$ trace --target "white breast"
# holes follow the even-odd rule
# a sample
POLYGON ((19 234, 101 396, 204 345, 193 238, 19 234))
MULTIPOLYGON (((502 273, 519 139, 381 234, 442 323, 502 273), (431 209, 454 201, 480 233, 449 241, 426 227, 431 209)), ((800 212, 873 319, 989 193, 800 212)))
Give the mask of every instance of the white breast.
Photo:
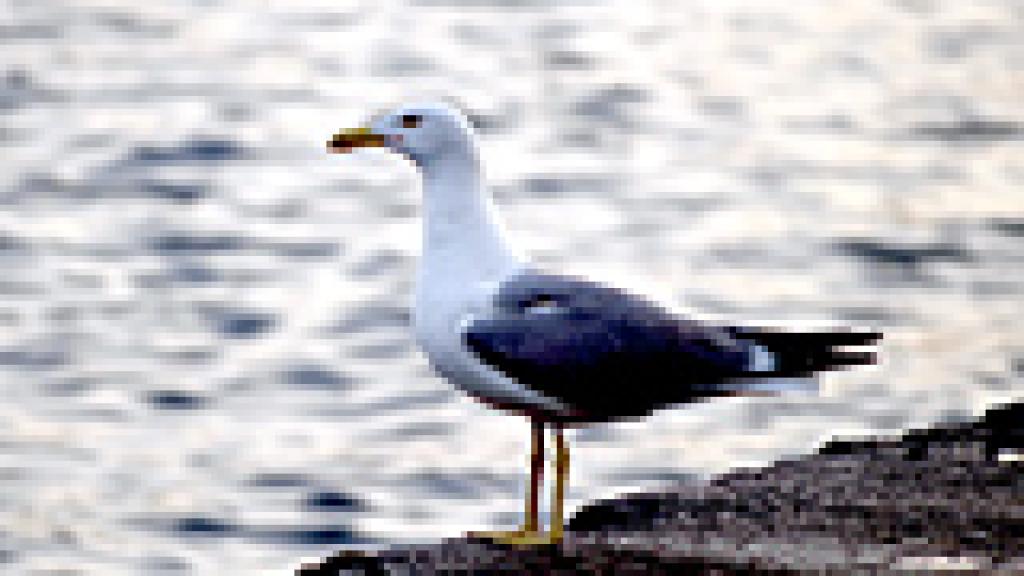
POLYGON ((480 361, 462 341, 463 330, 475 317, 486 316, 498 287, 495 282, 464 285, 448 285, 448 290, 436 289, 441 283, 421 282, 417 291, 414 318, 414 330, 417 341, 434 369, 458 388, 472 395, 505 404, 544 408, 551 411, 562 411, 565 407, 561 403, 538 394, 480 361))

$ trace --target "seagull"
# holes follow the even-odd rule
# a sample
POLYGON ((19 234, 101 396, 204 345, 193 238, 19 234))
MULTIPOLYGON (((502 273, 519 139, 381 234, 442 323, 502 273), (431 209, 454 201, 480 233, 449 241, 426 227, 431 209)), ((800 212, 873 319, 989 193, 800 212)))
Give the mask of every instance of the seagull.
POLYGON ((482 163, 472 125, 461 111, 442 103, 408 104, 372 117, 363 127, 335 132, 326 144, 330 153, 349 153, 356 149, 382 148, 405 156, 422 176, 423 244, 417 275, 413 320, 415 337, 435 371, 474 398, 494 408, 527 417, 531 430, 530 478, 522 526, 516 530, 470 533, 471 537, 512 545, 554 544, 563 539, 564 498, 569 470, 569 450, 562 431, 567 427, 642 417, 662 408, 716 398, 817 390, 816 373, 877 362, 872 346, 882 334, 848 328, 794 331, 762 326, 733 326, 690 317, 640 295, 584 278, 543 271, 511 247, 484 180, 482 163), (553 483, 548 531, 540 525, 538 503, 544 470, 545 434, 550 427, 554 442, 553 483))

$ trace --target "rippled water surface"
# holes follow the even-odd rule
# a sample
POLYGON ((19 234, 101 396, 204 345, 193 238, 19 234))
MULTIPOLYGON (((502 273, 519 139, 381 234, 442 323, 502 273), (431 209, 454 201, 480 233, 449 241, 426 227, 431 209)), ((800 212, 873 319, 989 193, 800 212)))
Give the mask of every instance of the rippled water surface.
POLYGON ((494 194, 518 241, 544 266, 605 278, 710 315, 788 323, 850 323, 882 329, 886 336, 883 364, 875 370, 831 375, 821 396, 729 400, 658 413, 649 419, 575 431, 571 505, 632 489, 651 488, 811 450, 833 434, 884 433, 977 414, 987 405, 1021 397, 1024 335, 1024 9, 1015 0, 816 2, 567 2, 554 9, 543 2, 487 0, 191 2, 11 0, 0 4, 0 557, 0 573, 35 575, 276 574, 343 546, 430 539, 517 521, 526 459, 527 424, 471 402, 432 374, 409 334, 409 305, 419 243, 419 186, 410 165, 376 151, 341 158, 323 153, 330 132, 404 99, 453 96, 474 113, 494 194))

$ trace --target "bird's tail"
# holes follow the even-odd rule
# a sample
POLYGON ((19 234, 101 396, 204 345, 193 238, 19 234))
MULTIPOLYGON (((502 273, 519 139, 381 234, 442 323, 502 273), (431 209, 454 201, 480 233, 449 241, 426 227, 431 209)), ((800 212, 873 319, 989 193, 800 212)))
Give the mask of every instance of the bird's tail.
POLYGON ((762 378, 789 378, 810 376, 817 372, 839 370, 855 366, 877 364, 877 352, 871 348, 883 335, 878 332, 833 329, 814 331, 785 331, 769 328, 743 328, 733 328, 733 335, 736 339, 750 343, 753 347, 755 361, 750 368, 750 374, 762 378))

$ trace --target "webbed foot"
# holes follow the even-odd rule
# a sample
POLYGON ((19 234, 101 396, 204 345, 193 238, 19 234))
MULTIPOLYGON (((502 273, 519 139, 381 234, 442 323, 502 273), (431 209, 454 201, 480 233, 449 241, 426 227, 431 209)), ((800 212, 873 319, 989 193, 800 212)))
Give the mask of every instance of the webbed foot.
POLYGON ((520 530, 502 531, 489 531, 471 532, 466 535, 470 538, 487 540, 497 544, 516 546, 538 546, 556 544, 562 541, 562 534, 542 531, 519 529, 520 530))

